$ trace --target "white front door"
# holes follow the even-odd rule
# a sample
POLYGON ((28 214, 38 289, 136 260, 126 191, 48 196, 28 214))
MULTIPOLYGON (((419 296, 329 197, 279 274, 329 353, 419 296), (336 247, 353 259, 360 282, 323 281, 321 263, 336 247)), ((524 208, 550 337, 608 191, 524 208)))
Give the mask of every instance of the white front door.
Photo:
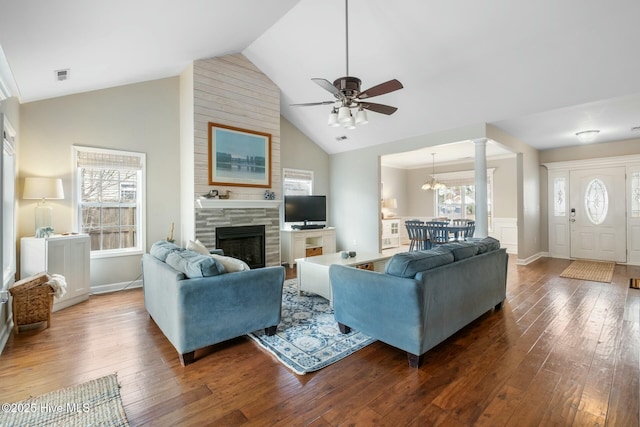
POLYGON ((576 258, 605 261, 626 262, 625 179, 625 168, 612 167, 596 169, 570 171, 570 204, 569 209, 571 258, 576 258))

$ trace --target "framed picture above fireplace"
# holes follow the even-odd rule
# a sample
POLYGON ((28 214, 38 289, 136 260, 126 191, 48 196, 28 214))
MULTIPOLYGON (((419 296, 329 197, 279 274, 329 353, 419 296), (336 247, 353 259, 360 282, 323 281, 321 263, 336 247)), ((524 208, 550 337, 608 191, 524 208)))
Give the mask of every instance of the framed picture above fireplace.
POLYGON ((208 127, 209 185, 256 187, 271 188, 271 134, 265 133, 209 122, 208 127))

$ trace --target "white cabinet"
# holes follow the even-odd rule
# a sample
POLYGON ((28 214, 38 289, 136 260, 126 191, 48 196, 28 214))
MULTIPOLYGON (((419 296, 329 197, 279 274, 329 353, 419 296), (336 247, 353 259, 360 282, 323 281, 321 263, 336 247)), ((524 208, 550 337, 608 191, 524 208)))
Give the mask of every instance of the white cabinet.
POLYGON ((400 219, 382 219, 382 226, 381 245, 382 249, 393 248, 400 246, 400 219))
POLYGON ((335 228, 329 226, 328 228, 304 230, 281 230, 281 247, 282 261, 288 264, 289 268, 293 268, 296 259, 336 252, 336 241, 335 228))
POLYGON ((50 274, 59 274, 65 277, 67 285, 67 290, 64 297, 54 299, 53 312, 88 299, 90 288, 90 237, 84 234, 66 236, 56 235, 45 238, 25 237, 21 238, 20 277, 24 278, 37 273, 45 271, 50 274))

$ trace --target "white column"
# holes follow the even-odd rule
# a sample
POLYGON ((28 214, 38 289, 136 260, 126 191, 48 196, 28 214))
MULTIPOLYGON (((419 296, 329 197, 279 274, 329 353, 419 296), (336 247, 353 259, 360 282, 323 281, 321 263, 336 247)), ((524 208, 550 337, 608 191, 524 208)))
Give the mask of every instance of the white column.
POLYGON ((475 206, 476 210, 475 215, 475 228, 474 237, 488 237, 488 214, 487 191, 487 175, 486 152, 486 146, 487 138, 474 139, 475 149, 475 206))

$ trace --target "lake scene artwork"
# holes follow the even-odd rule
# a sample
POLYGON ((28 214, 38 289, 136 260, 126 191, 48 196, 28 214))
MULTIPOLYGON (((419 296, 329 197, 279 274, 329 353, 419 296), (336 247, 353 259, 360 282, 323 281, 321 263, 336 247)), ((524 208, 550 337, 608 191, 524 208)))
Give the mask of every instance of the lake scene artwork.
POLYGON ((236 185, 262 187, 270 187, 270 135, 223 126, 210 123, 210 184, 236 185))

